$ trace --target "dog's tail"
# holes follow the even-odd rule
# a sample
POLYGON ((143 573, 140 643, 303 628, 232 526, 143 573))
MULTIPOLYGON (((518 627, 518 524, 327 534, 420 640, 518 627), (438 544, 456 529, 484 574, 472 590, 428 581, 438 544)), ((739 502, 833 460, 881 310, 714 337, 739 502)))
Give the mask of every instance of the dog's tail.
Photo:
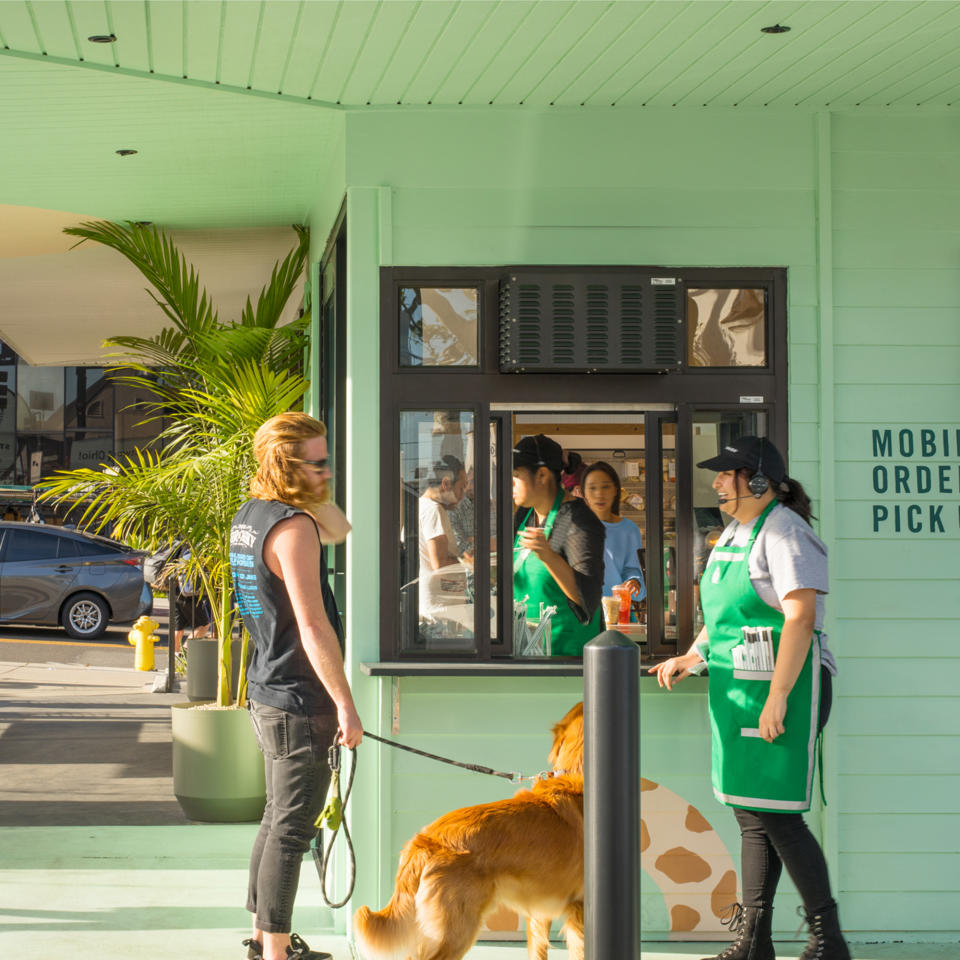
POLYGON ((354 917, 354 933, 365 954, 374 957, 405 956, 413 951, 417 936, 416 915, 416 894, 420 884, 421 875, 432 851, 432 845, 428 839, 417 834, 404 848, 401 854, 393 895, 387 905, 381 910, 376 912, 365 906, 358 909, 354 917))

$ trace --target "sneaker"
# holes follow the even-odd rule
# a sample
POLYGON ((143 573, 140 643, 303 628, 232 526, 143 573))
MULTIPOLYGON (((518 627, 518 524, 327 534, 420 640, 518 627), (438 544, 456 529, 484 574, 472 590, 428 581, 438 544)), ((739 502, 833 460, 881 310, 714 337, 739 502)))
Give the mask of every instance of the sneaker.
MULTIPOLYGON (((291 943, 287 948, 286 953, 288 960, 333 960, 332 954, 324 952, 311 950, 306 942, 298 934, 294 933, 291 936, 291 943)), ((251 938, 243 941, 243 945, 248 946, 247 960, 260 960, 263 954, 262 945, 251 938)))

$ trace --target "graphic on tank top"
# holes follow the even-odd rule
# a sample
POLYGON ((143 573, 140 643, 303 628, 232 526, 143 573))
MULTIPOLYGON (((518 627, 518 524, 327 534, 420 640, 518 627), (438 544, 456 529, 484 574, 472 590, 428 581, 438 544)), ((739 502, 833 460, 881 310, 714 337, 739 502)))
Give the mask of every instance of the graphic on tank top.
MULTIPOLYGON (((230 549, 229 559, 234 575, 235 595, 238 612, 245 617, 260 618, 264 612, 259 598, 258 581, 255 569, 255 562, 253 554, 230 549)), ((249 523, 240 523, 233 526, 230 537, 230 546, 253 551, 259 534, 249 523)))

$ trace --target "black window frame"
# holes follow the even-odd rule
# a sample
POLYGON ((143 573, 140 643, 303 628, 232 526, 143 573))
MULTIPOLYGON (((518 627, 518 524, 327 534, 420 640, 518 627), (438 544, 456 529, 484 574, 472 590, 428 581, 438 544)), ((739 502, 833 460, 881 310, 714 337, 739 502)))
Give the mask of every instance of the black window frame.
MULTIPOLYGON (((576 407, 671 406, 673 412, 651 411, 657 420, 676 420, 677 639, 668 642, 662 634, 651 638, 643 657, 648 662, 674 655, 692 641, 693 591, 692 418, 697 411, 736 409, 766 414, 770 439, 787 454, 787 271, 785 267, 525 266, 486 267, 382 267, 380 273, 380 584, 385 585, 380 602, 380 656, 382 663, 436 665, 444 661, 472 665, 515 663, 505 625, 504 603, 498 604, 498 642, 491 642, 489 631, 476 630, 476 654, 401 651, 399 631, 399 419, 402 410, 472 409, 476 418, 476 558, 490 556, 489 476, 480 466, 479 450, 490 421, 509 406, 556 408, 559 397, 575 397, 576 407), (674 277, 683 285, 682 362, 679 369, 664 373, 501 373, 498 368, 499 344, 498 292, 500 279, 509 272, 525 269, 562 274, 593 272, 638 274, 653 277, 674 277), (478 289, 479 364, 475 367, 400 367, 399 289, 412 286, 474 287, 478 289), (687 363, 686 288, 764 288, 767 315, 765 367, 689 367, 687 363)), ((498 596, 507 596, 504 587, 512 581, 512 555, 504 546, 512 542, 511 464, 504 445, 509 436, 501 426, 498 445, 498 596)), ((647 563, 648 623, 661 614, 663 574, 659 564, 647 563)), ((489 564, 477 564, 476 625, 489 610, 489 564)), ((648 509, 645 548, 662 546, 662 505, 656 514, 648 509)), ((647 503, 662 503, 654 471, 647 469, 647 503)))

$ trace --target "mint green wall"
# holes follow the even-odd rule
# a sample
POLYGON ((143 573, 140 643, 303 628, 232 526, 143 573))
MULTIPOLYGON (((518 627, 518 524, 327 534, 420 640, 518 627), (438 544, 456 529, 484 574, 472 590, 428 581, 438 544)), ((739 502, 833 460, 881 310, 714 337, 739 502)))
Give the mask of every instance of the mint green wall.
MULTIPOLYGON (((399 735, 427 748, 494 765, 538 769, 544 753, 542 734, 580 693, 577 681, 373 680, 359 673, 357 662, 378 659, 378 609, 369 599, 377 568, 377 385, 378 266, 392 264, 612 263, 787 266, 788 272, 790 471, 808 487, 832 552, 832 589, 827 622, 843 671, 826 747, 828 808, 810 815, 812 827, 823 835, 847 928, 869 935, 917 937, 958 931, 960 872, 956 845, 942 842, 960 829, 955 632, 956 600, 957 494, 946 535, 877 537, 870 530, 871 426, 960 424, 958 167, 960 131, 956 120, 885 113, 872 116, 725 111, 497 112, 445 110, 370 111, 347 114, 345 154, 349 209, 350 430, 348 507, 356 525, 351 544, 348 604, 353 674, 364 717, 389 736, 394 694, 399 689, 399 735), (915 671, 902 665, 900 640, 921 665, 915 671)), ((354 810, 362 870, 356 903, 384 903, 391 888, 398 849, 417 827, 457 805, 504 795, 500 785, 416 764, 368 745, 362 763, 377 766, 354 810)), ((702 680, 670 697, 642 681, 643 773, 695 803, 735 853, 736 831, 732 816, 709 795, 709 751, 702 680)), ((642 906, 647 939, 665 935, 663 899, 645 876, 642 906)), ((778 930, 795 932, 792 909, 778 909, 778 930)), ((779 907, 792 908, 797 898, 787 883, 779 907)))
POLYGON ((957 619, 960 614, 956 575, 958 554, 958 452, 952 445, 949 456, 874 458, 871 440, 874 427, 912 430, 960 425, 960 121, 946 117, 863 118, 853 115, 834 118, 831 137, 836 435, 836 538, 833 557, 833 630, 840 659, 842 696, 835 718, 837 842, 848 922, 867 929, 955 932, 960 922, 960 824, 957 619), (878 495, 870 483, 873 466, 917 464, 952 464, 952 494, 878 495), (872 532, 872 506, 899 503, 944 504, 944 533, 872 532))

